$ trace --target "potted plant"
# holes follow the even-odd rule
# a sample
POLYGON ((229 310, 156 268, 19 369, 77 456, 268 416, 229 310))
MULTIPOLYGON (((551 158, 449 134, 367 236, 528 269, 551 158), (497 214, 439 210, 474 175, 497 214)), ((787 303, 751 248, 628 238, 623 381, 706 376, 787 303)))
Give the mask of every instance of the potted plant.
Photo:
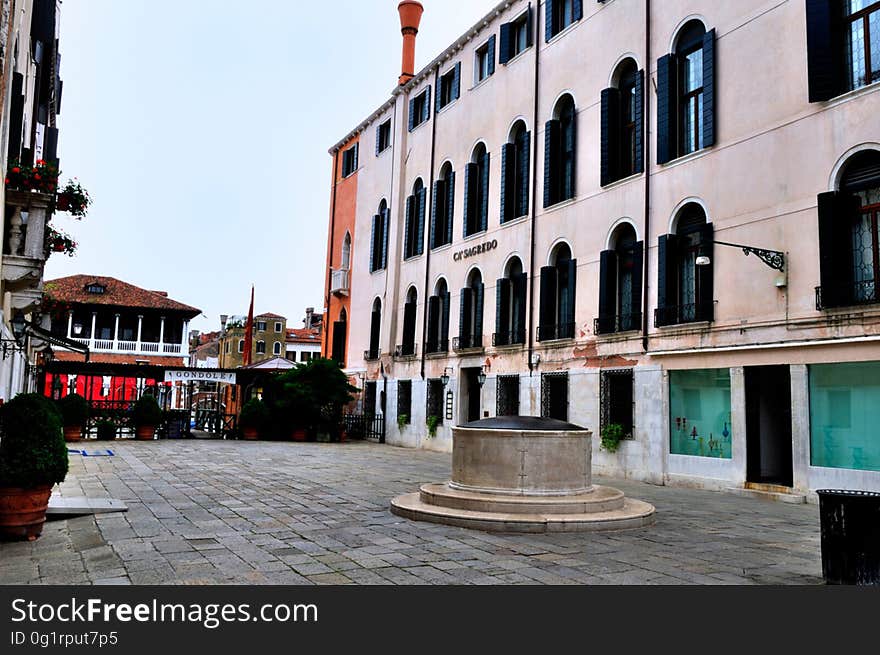
POLYGON ((434 415, 429 415, 426 420, 426 422, 428 429, 428 435, 431 439, 435 437, 440 420, 438 416, 434 415))
POLYGON ((86 216, 88 208, 92 201, 88 193, 74 177, 74 180, 69 180, 65 186, 59 190, 56 202, 56 208, 60 211, 64 211, 69 213, 73 216, 80 219, 86 216))
POLYGON ((606 425, 602 428, 600 437, 601 441, 601 447, 612 454, 618 450, 620 443, 624 436, 624 430, 621 424, 614 423, 606 425))
POLYGON ((268 410, 265 404, 258 398, 252 398, 243 407, 240 414, 240 420, 244 439, 249 440, 254 440, 258 439, 260 433, 264 428, 269 418, 268 410))
POLYGON ((398 414, 397 418, 397 422, 399 430, 403 432, 405 425, 409 423, 409 419, 408 415, 404 414, 398 414))
POLYGON ((134 405, 132 411, 132 417, 136 430, 136 438, 139 440, 153 440, 155 435, 156 427, 162 423, 163 417, 163 413, 156 400, 153 395, 146 393, 134 405))
POLYGON ((72 256, 76 253, 77 243, 68 235, 53 228, 53 227, 47 223, 44 238, 44 250, 47 257, 53 252, 63 253, 72 256))
POLYGON ((3 437, 0 443, 0 536, 6 539, 21 539, 34 540, 41 535, 52 486, 63 481, 68 471, 67 449, 62 432, 61 416, 51 400, 36 394, 21 394, 2 407, 3 437))
POLYGON ((61 413, 65 440, 71 442, 79 441, 82 435, 83 426, 87 424, 90 412, 90 407, 88 401, 79 394, 73 393, 61 398, 58 402, 58 408, 61 413))
POLYGON ((114 422, 105 418, 98 421, 96 425, 97 439, 100 440, 114 440, 116 437, 116 426, 114 422))

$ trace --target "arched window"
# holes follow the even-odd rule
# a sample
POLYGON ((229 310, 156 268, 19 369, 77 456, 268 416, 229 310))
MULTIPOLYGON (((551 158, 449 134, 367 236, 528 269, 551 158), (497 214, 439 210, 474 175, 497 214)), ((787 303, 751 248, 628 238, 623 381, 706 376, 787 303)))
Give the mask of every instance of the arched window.
POLYGON ((817 291, 818 309, 878 302, 877 284, 880 279, 880 226, 880 151, 871 149, 859 152, 851 157, 844 165, 837 192, 823 193, 818 197, 821 287, 817 291))
POLYGON ((446 281, 441 278, 435 286, 434 293, 428 300, 428 324, 425 348, 427 353, 444 353, 449 351, 449 330, 450 296, 446 281))
POLYGON ((714 315, 712 251, 713 247, 713 227, 708 221, 703 207, 697 203, 689 203, 681 209, 676 217, 674 234, 662 235, 658 240, 658 306, 655 318, 655 326, 660 326, 701 321, 713 321, 714 315), (702 258, 706 263, 698 263, 698 258, 702 258))
POLYGON ((258 340, 256 344, 256 353, 259 354, 265 354, 266 352, 266 342, 262 340, 258 340))
POLYGON ((663 57, 658 62, 657 94, 658 98, 658 163, 665 163, 679 157, 713 145, 715 141, 715 94, 714 90, 715 52, 715 29, 707 32, 702 22, 695 19, 685 24, 677 35, 674 52, 663 57))
POLYGON ((412 193, 406 200, 405 232, 404 239, 404 260, 423 254, 424 242, 426 191, 422 178, 417 178, 413 186, 412 193))
POLYGON ((615 85, 601 92, 601 185, 605 185, 643 171, 643 86, 644 72, 637 69, 635 61, 628 57, 618 67, 614 74, 615 85))
POLYGON ((463 233, 465 237, 487 230, 488 224, 489 170, 489 154, 484 143, 479 143, 473 151, 470 164, 466 165, 464 194, 465 198, 463 228, 463 233))
POLYGON ((594 330, 595 334, 605 334, 639 329, 642 317, 642 281, 643 243, 638 241, 633 226, 627 222, 617 227, 612 235, 611 248, 600 253, 600 285, 598 317, 595 322, 594 330))
POLYGON ((333 325, 331 352, 332 359, 336 361, 340 366, 344 366, 346 357, 347 318, 347 314, 344 307, 340 312, 339 318, 333 325))
POLYGON ((346 232, 342 243, 341 260, 341 268, 344 270, 350 270, 351 245, 351 237, 349 232, 346 232))
POLYGON ((505 346, 525 343, 526 330, 527 284, 527 276, 524 272, 522 262, 518 257, 514 257, 508 262, 504 276, 496 282, 496 331, 493 337, 493 346, 505 346))
POLYGON ((484 288, 481 272, 475 269, 469 274, 466 287, 461 290, 460 307, 459 335, 454 350, 479 349, 483 347, 483 322, 484 288))
POLYGON ((396 354, 403 357, 414 356, 416 352, 415 336, 416 332, 417 300, 417 292, 415 287, 411 286, 408 290, 404 307, 403 327, 402 336, 402 344, 397 347, 396 354))
POLYGON ((387 249, 389 217, 389 212, 386 200, 382 199, 379 205, 378 212, 372 219, 372 229, 370 249, 370 273, 385 269, 387 264, 387 249))
POLYGON ((540 318, 538 332, 538 341, 575 338, 575 300, 577 261, 572 258, 570 248, 562 242, 553 251, 549 265, 541 268, 540 287, 540 318))
POLYGON ((281 354, 281 343, 276 341, 273 345, 273 355, 278 356, 282 355, 281 354))
POLYGON ((241 339, 240 339, 238 343, 238 350, 239 354, 244 352, 244 348, 245 340, 241 339))
POLYGON ((508 141, 502 146, 501 187, 501 223, 528 215, 529 194, 530 142, 531 135, 523 121, 517 121, 511 130, 508 141))
POLYGON ((573 98, 567 94, 559 99, 554 110, 554 118, 545 124, 545 134, 544 208, 575 197, 576 147, 576 110, 573 98))
POLYGON ((381 300, 377 297, 372 305, 370 335, 369 348, 365 355, 365 360, 378 360, 380 353, 380 341, 381 319, 381 300))
POLYGON ((435 182, 432 197, 432 218, 430 235, 431 249, 452 243, 454 207, 455 175, 451 163, 446 162, 441 169, 439 178, 435 182))

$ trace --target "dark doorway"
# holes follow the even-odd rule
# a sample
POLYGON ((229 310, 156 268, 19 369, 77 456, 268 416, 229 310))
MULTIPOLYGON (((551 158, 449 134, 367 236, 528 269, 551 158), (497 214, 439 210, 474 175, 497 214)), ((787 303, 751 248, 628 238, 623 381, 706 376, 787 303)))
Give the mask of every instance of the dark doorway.
POLYGON ((791 391, 790 370, 788 366, 763 366, 745 368, 747 477, 747 482, 773 484, 790 487, 793 483, 791 391))
POLYGON ((479 420, 481 411, 481 388, 479 384, 478 378, 481 368, 462 368, 462 400, 463 410, 462 415, 464 423, 479 420))
POLYGON ((568 372, 552 372, 542 374, 541 383, 541 416, 566 421, 568 420, 568 372))

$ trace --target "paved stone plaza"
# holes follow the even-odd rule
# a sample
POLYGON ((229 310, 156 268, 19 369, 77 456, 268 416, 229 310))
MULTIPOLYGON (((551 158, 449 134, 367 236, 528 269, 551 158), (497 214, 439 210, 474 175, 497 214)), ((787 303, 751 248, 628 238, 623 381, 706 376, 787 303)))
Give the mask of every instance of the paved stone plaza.
MULTIPOLYGON (((815 505, 790 505, 714 492, 653 486, 626 481, 597 479, 657 506, 656 525, 626 532, 531 535, 492 534, 401 519, 387 510, 392 496, 418 489, 419 483, 449 479, 450 455, 366 443, 320 444, 185 440, 147 442, 120 441, 110 444, 116 457, 71 457, 71 470, 61 492, 67 496, 116 497, 128 504, 129 512, 48 522, 38 542, 0 544, 0 583, 91 584, 629 584, 821 584, 818 510, 815 505)), ((109 444, 91 442, 84 446, 102 448, 109 444)))

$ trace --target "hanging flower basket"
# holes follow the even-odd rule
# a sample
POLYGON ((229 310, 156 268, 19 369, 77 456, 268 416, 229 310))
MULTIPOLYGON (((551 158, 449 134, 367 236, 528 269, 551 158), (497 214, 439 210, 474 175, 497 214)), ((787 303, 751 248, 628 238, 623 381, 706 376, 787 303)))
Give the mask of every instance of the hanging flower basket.
POLYGON ((52 252, 64 253, 72 257, 75 253, 78 245, 70 236, 56 230, 51 225, 47 225, 45 237, 45 250, 47 257, 52 252))
POLYGON ((74 180, 70 180, 63 188, 59 190, 56 202, 56 209, 67 212, 77 218, 82 218, 86 216, 89 207, 92 201, 88 193, 74 177, 74 180))

